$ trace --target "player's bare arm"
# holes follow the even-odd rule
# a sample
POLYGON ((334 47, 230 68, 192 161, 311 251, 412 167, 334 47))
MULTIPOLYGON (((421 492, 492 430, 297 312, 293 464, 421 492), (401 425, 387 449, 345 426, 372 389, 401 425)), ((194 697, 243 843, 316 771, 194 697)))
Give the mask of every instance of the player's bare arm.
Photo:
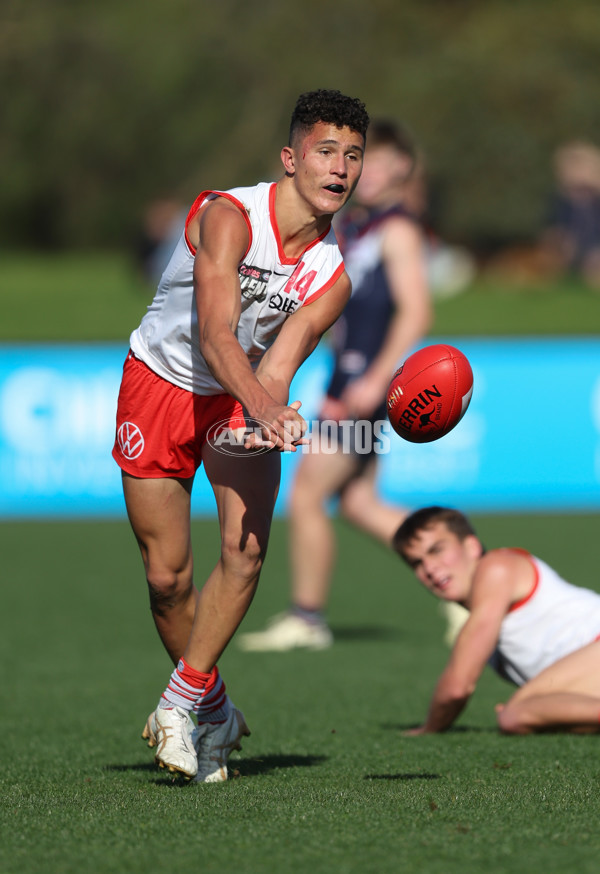
POLYGON ((520 564, 520 557, 503 550, 487 553, 479 562, 467 603, 470 615, 458 636, 447 665, 437 682, 430 704, 426 721, 423 725, 408 734, 419 734, 445 731, 453 723, 463 710, 474 691, 480 676, 498 642, 501 624, 512 603, 519 599, 523 590, 523 568, 520 564))
POLYGON ((265 418, 265 411, 273 405, 273 399, 256 377, 235 334, 241 310, 241 302, 238 267, 248 247, 248 232, 245 220, 237 207, 224 200, 216 200, 205 208, 197 223, 198 247, 194 265, 194 277, 195 297, 198 315, 200 350, 212 373, 225 390, 239 401, 257 419, 265 418))
POLYGON ((395 313, 391 320, 379 353, 363 376, 349 384, 342 399, 356 415, 367 416, 380 404, 389 384, 390 376, 398 365, 430 328, 432 319, 432 309, 426 273, 421 231, 417 225, 407 218, 399 217, 387 221, 382 247, 382 260, 391 295, 396 307, 395 313))
POLYGON ((257 369, 257 376, 270 393, 282 403, 286 402, 291 381, 300 366, 316 347, 321 337, 338 318, 350 296, 351 286, 348 275, 344 272, 329 290, 314 301, 301 307, 287 319, 275 341, 265 354, 257 369))
POLYGON ((351 284, 347 274, 343 273, 333 286, 324 294, 312 303, 304 305, 287 319, 273 344, 264 355, 256 371, 257 378, 280 407, 273 408, 274 419, 266 419, 284 426, 293 437, 293 445, 285 447, 293 449, 306 430, 306 424, 297 411, 300 405, 300 401, 295 401, 288 407, 289 389, 291 382, 299 367, 316 347, 322 335, 338 318, 350 296, 351 284))

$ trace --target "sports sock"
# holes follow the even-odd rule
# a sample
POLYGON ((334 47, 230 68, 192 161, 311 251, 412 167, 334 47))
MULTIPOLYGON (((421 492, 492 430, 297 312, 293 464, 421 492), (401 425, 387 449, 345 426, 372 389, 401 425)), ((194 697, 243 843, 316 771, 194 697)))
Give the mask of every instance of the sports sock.
POLYGON ((301 607, 296 604, 292 604, 291 610, 292 614, 300 618, 306 622, 313 625, 318 624, 324 625, 326 624, 323 612, 317 609, 308 609, 301 607))
POLYGON ((205 686, 203 695, 196 702, 193 709, 199 724, 206 722, 215 724, 224 722, 227 718, 231 710, 232 705, 230 700, 226 693, 226 686, 220 675, 216 666, 210 674, 204 675, 208 678, 205 686))
POLYGON ((196 671, 182 657, 171 676, 168 686, 159 701, 159 706, 167 709, 177 706, 187 711, 196 713, 199 722, 223 722, 227 718, 230 708, 230 703, 226 692, 226 688, 216 666, 208 673, 196 671))

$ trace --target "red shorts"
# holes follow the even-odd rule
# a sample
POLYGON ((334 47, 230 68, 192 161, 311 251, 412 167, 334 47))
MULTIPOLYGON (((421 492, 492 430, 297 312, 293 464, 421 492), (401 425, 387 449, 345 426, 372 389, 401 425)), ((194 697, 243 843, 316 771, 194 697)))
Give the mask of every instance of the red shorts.
POLYGON ((125 361, 118 402, 115 444, 111 453, 123 471, 140 478, 159 478, 166 477, 191 478, 201 463, 201 454, 209 429, 220 422, 231 428, 244 427, 245 421, 241 405, 228 394, 202 396, 176 386, 156 374, 144 363, 130 352, 125 361))

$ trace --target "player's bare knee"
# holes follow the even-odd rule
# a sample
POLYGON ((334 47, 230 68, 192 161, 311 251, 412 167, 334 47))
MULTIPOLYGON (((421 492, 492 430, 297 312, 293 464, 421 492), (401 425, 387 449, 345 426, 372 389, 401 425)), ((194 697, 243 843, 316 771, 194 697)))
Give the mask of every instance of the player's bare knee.
POLYGON ((151 609, 156 615, 164 616, 189 598, 193 588, 192 580, 184 580, 177 574, 162 573, 164 574, 148 574, 147 579, 151 609))
POLYGON ((362 512, 360 507, 355 499, 354 495, 349 495, 344 493, 339 502, 339 509, 340 515, 348 521, 355 524, 362 518, 362 512))
POLYGON ((302 517, 311 512, 315 507, 318 508, 321 500, 316 490, 312 488, 310 482, 298 480, 292 489, 289 498, 289 511, 291 516, 302 517))
POLYGON ((342 516, 350 522, 356 525, 360 526, 362 522, 370 513, 373 502, 371 490, 363 487, 357 483, 351 483, 345 488, 340 497, 339 510, 342 516))
POLYGON ((223 537, 221 547, 221 559, 226 570, 230 572, 233 577, 238 579, 242 585, 253 582, 257 579, 263 564, 265 552, 263 541, 251 532, 242 534, 242 537, 223 537))
POLYGON ((510 702, 496 714, 498 726, 501 732, 505 734, 525 734, 532 730, 528 722, 526 716, 526 712, 523 706, 516 704, 511 706, 510 702))

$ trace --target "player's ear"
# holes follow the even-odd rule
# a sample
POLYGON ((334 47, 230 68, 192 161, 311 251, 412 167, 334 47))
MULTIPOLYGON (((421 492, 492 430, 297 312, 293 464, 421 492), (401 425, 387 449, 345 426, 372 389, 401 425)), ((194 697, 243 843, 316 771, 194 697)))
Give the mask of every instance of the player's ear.
POLYGON ((289 146, 284 146, 281 151, 281 159, 284 166, 285 170, 288 175, 294 175, 295 171, 295 166, 294 153, 293 149, 289 146))
POLYGON ((405 182, 412 174, 414 167, 414 162, 411 157, 403 153, 397 152, 390 166, 392 172, 398 182, 405 182))
POLYGON ((474 535, 468 535, 464 541, 464 545, 467 550, 469 557, 473 559, 477 559, 481 557, 483 553, 483 548, 479 539, 474 535))

